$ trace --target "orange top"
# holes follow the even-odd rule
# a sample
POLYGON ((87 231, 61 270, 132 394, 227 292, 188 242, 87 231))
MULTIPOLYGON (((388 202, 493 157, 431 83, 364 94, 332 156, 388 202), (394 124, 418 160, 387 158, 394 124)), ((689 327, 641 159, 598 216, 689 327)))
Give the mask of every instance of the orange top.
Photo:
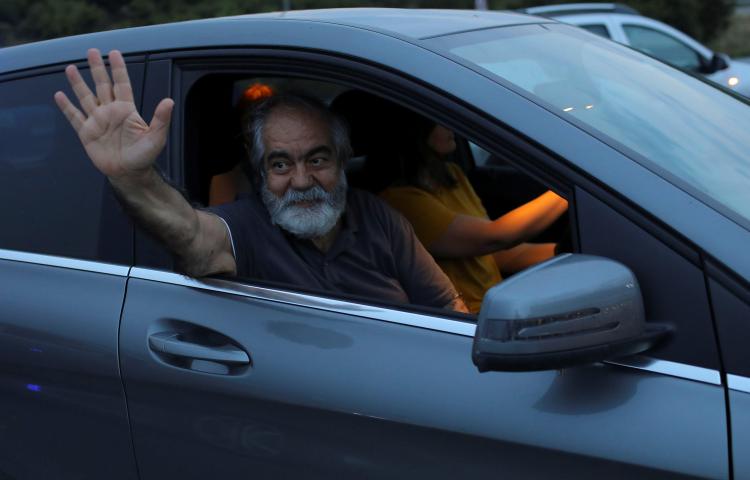
MULTIPOLYGON (((442 235, 457 215, 462 214, 487 219, 487 213, 470 183, 458 165, 449 162, 448 168, 457 180, 457 185, 451 189, 441 188, 434 193, 412 186, 400 186, 390 187, 379 193, 382 198, 406 217, 412 225, 418 238, 428 250, 433 242, 442 235)), ((492 255, 458 258, 435 258, 438 264, 451 280, 472 313, 477 313, 480 309, 483 296, 489 288, 500 282, 502 278, 497 265, 492 255)))

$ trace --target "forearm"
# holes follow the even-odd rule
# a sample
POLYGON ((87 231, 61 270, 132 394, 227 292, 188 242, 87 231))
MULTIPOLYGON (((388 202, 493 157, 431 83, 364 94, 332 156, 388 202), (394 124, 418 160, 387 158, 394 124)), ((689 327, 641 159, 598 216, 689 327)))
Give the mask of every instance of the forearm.
POLYGON ((568 206, 567 201, 552 191, 548 192, 502 216, 490 224, 491 235, 489 235, 487 249, 493 251, 511 248, 523 242, 531 239, 547 228, 565 212, 568 206))
POLYGON ((542 261, 552 258, 555 254, 555 243, 543 243, 539 244, 523 243, 507 250, 502 250, 494 253, 493 256, 503 276, 509 275, 525 269, 542 261))
POLYGON ((120 202, 131 217, 143 228, 153 235, 168 247, 170 251, 178 255, 187 250, 197 234, 198 228, 197 216, 195 211, 177 190, 165 182, 155 169, 149 168, 142 173, 118 177, 108 177, 120 202))
POLYGON ((467 215, 457 215, 442 235, 428 246, 428 250, 437 257, 446 258, 458 258, 482 256, 511 248, 532 238, 549 226, 567 209, 567 201, 551 191, 493 221, 467 215))
POLYGON ((134 221, 164 244, 176 257, 180 269, 193 276, 199 276, 223 272, 231 273, 229 266, 218 267, 212 264, 218 252, 216 246, 206 241, 202 231, 206 222, 201 221, 200 215, 175 188, 169 185, 155 169, 149 168, 142 173, 109 179, 120 202, 134 221))

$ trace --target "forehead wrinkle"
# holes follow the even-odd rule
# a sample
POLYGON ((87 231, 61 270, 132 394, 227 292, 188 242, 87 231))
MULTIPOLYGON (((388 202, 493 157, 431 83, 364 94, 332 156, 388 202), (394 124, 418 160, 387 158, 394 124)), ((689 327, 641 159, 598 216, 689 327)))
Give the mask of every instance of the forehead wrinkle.
POLYGON ((304 110, 284 107, 280 107, 274 110, 270 115, 263 131, 263 139, 265 146, 271 152, 266 155, 266 162, 273 158, 303 159, 322 151, 333 152, 330 128, 322 115, 304 110))

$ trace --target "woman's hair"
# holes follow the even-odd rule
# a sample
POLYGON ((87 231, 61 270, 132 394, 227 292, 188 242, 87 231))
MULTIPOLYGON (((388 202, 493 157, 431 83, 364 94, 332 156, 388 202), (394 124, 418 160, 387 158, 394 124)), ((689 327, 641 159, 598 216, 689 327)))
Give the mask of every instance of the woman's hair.
POLYGON ((428 138, 437 124, 423 116, 413 112, 403 115, 393 130, 391 146, 399 159, 400 181, 405 184, 417 187, 432 192, 442 188, 454 188, 457 184, 457 180, 449 169, 445 159, 431 149, 428 144, 428 138))

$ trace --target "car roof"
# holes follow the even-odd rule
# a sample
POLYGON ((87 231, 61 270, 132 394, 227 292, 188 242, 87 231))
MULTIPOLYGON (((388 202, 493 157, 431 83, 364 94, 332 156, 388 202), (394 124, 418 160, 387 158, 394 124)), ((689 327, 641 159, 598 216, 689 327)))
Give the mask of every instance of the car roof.
POLYGON ((88 48, 95 47, 105 51, 116 48, 126 55, 180 49, 230 46, 269 45, 270 39, 261 37, 256 31, 272 32, 278 29, 278 22, 302 22, 306 25, 315 24, 356 28, 415 42, 423 39, 482 29, 551 21, 514 12, 497 12, 493 11, 369 8, 345 8, 264 13, 188 21, 91 33, 31 43, 0 49, 0 74, 46 65, 75 62, 83 59, 88 48))

